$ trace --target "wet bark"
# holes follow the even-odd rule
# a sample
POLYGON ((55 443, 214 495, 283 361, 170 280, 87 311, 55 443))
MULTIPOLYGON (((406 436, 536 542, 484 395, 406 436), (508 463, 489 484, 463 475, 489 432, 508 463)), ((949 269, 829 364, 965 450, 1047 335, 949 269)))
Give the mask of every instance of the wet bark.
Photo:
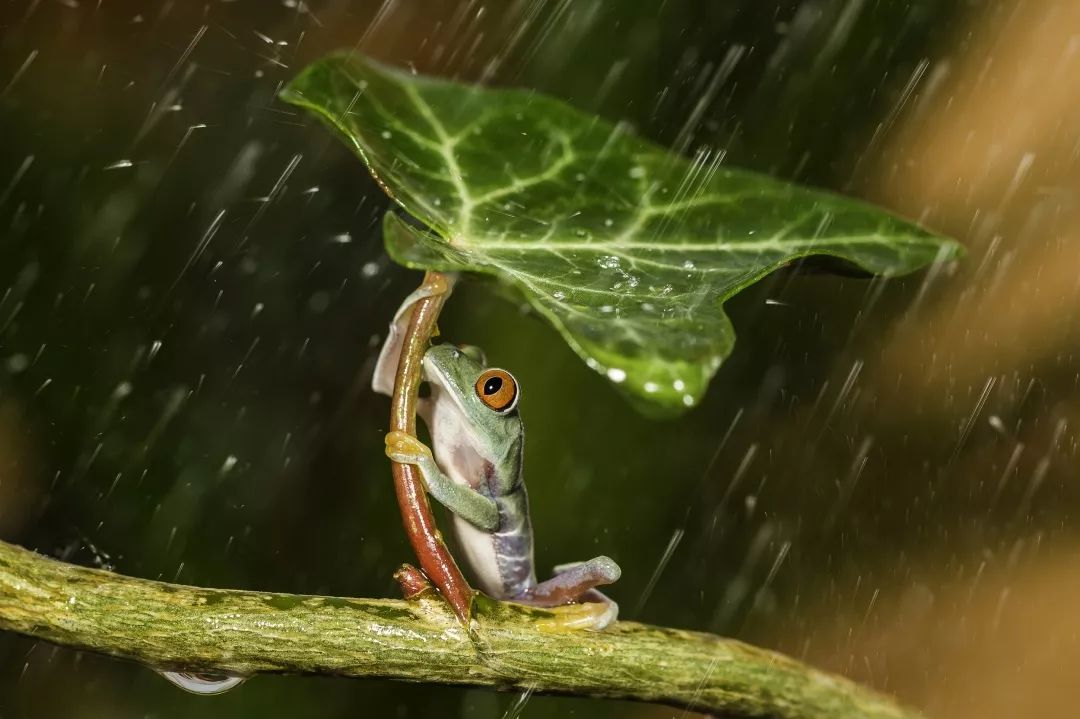
POLYGON ((391 678, 400 680, 657 702, 727 717, 767 717, 785 719, 915 719, 919 715, 843 678, 821 672, 778 654, 707 634, 622 622, 603 632, 558 630, 558 618, 581 610, 576 606, 542 610, 477 598, 471 625, 464 627, 447 603, 431 590, 412 600, 353 599, 210 589, 162 583, 66 564, 0 541, 0 628, 68 647, 101 653, 163 669, 243 674, 282 673, 391 678))

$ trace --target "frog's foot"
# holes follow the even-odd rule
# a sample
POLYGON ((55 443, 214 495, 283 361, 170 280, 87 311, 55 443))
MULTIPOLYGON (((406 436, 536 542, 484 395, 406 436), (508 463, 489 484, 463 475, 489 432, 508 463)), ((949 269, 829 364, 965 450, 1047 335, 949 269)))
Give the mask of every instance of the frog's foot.
POLYGON ((425 298, 451 293, 454 277, 437 273, 435 276, 427 275, 422 285, 408 296, 399 308, 390 326, 389 333, 382 347, 372 378, 372 387, 374 391, 388 396, 392 395, 399 361, 407 328, 412 316, 414 305, 425 298))
POLYGON ((404 432, 392 431, 385 436, 385 453, 392 460, 401 464, 410 464, 419 465, 433 461, 430 448, 418 439, 404 432))
POLYGON ((568 604, 581 603, 582 611, 591 615, 587 627, 601 630, 616 620, 619 606, 594 587, 615 583, 621 575, 621 568, 609 557, 601 556, 588 561, 556 566, 553 577, 537 585, 515 600, 541 607, 555 607, 568 604))
POLYGON ((612 624, 617 619, 618 605, 596 590, 589 590, 582 598, 582 603, 578 603, 548 608, 552 614, 551 618, 537 619, 537 628, 546 632, 559 632, 589 630, 600 631, 612 624))

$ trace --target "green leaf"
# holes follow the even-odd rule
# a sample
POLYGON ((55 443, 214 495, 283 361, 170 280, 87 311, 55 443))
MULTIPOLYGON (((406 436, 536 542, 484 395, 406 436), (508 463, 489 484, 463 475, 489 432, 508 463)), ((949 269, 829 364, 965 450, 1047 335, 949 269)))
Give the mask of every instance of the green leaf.
POLYGON ((361 157, 384 189, 403 207, 432 229, 426 233, 388 216, 387 249, 396 260, 411 267, 488 273, 518 288, 588 364, 633 395, 670 410, 694 406, 733 345, 735 335, 721 303, 769 273, 802 257, 828 255, 878 275, 895 276, 959 256, 960 246, 863 203, 720 165, 715 154, 689 161, 614 125, 535 92, 482 88, 411 74, 356 55, 335 55, 309 66, 282 94, 287 101, 308 108, 336 128, 361 157))

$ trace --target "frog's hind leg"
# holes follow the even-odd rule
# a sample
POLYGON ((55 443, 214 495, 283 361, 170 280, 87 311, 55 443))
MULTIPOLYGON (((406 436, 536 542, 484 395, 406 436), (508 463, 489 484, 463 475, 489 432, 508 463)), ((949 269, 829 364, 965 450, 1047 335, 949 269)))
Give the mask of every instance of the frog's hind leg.
POLYGON ((604 555, 587 561, 571 563, 555 566, 553 577, 538 584, 526 593, 529 598, 537 602, 549 602, 548 607, 580 601, 584 594, 598 586, 612 584, 620 578, 622 569, 612 560, 604 555))
POLYGON ((422 285, 407 297, 399 308, 390 326, 388 335, 382 347, 372 378, 372 387, 375 392, 389 396, 393 394, 396 374, 407 328, 412 317, 414 305, 424 298, 450 293, 453 285, 453 276, 436 275, 434 279, 428 277, 422 285))
POLYGON ((595 611, 589 611, 588 628, 603 629, 615 621, 618 614, 618 605, 595 587, 614 583, 621 575, 621 568, 609 557, 601 556, 588 561, 556 566, 554 577, 538 584, 513 600, 539 607, 553 607, 575 603, 596 604, 595 611))

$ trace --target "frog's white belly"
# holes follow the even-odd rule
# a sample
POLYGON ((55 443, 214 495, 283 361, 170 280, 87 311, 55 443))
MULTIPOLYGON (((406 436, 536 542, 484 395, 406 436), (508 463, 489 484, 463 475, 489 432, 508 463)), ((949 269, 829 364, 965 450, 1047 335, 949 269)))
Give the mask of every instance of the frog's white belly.
POLYGON ((484 593, 499 599, 510 599, 519 596, 536 585, 534 568, 532 528, 529 519, 527 497, 522 487, 509 495, 494 498, 498 506, 501 523, 499 531, 488 533, 455 515, 453 519, 455 532, 474 580, 484 593))

